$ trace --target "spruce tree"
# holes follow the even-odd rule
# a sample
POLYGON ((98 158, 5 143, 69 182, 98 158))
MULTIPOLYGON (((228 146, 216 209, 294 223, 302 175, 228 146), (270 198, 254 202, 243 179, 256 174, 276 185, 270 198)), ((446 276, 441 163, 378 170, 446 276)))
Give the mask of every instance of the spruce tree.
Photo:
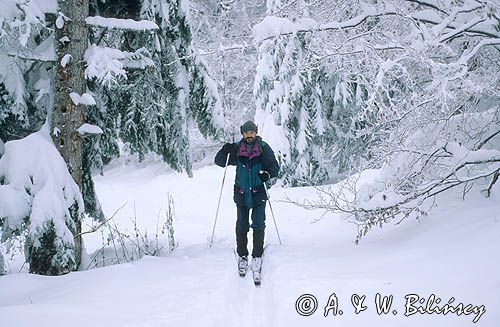
POLYGON ((280 136, 276 141, 278 157, 281 163, 281 176, 286 184, 294 186, 317 184, 329 177, 323 163, 322 145, 324 137, 325 127, 322 98, 322 80, 325 76, 320 67, 303 68, 308 53, 307 49, 309 40, 307 35, 301 33, 296 35, 280 36, 274 39, 264 41, 259 49, 259 62, 254 91, 256 97, 257 107, 256 117, 258 124, 262 126, 262 132, 280 136))

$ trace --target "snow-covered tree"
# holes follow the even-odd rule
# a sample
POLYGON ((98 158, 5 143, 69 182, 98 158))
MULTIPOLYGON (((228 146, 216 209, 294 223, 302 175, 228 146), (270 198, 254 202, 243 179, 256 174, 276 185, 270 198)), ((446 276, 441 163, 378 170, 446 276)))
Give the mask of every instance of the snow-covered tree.
POLYGON ((48 23, 45 19, 45 15, 55 14, 57 7, 56 1, 28 1, 14 0, 0 2, 0 137, 5 141, 22 138, 32 132, 39 129, 45 120, 46 111, 49 106, 48 95, 50 78, 48 72, 55 57, 53 45, 53 40, 45 27, 48 23))
MULTIPOLYGON (((256 122, 260 126, 262 135, 273 135, 270 141, 276 151, 282 166, 281 173, 285 183, 292 185, 308 185, 320 182, 327 177, 322 158, 321 147, 325 127, 321 85, 325 76, 319 67, 306 67, 308 55, 307 49, 310 38, 307 34, 291 35, 263 41, 259 51, 259 63, 255 82, 254 93, 256 97, 256 122)), ((292 22, 282 18, 269 17, 254 29, 257 37, 266 33, 266 29, 285 25, 292 22)))
MULTIPOLYGON (((54 36, 56 41, 56 51, 55 74, 53 81, 54 99, 54 109, 51 113, 51 130, 54 143, 67 164, 70 173, 80 190, 83 190, 84 154, 83 139, 82 134, 77 131, 85 122, 85 106, 92 105, 96 102, 87 91, 85 76, 85 53, 87 49, 88 37, 88 29, 84 21, 88 17, 89 0, 78 1, 58 1, 59 8, 55 23, 56 31, 54 36)), ((74 228, 73 232, 74 238, 74 258, 76 266, 80 264, 82 247, 81 229, 83 208, 76 207, 71 211, 74 228)), ((42 238, 49 238, 48 242, 56 242, 55 225, 48 223, 46 233, 42 238)), ((36 267, 29 266, 31 270, 38 271, 36 267)), ((50 247, 50 244, 42 244, 44 248, 50 247)))
MULTIPOLYGON (((189 119, 195 120, 204 135, 214 135, 219 132, 222 114, 216 86, 201 61, 194 56, 186 14, 187 2, 144 1, 141 7, 139 2, 129 3, 93 1, 91 7, 92 16, 88 16, 89 4, 66 1, 59 3, 53 0, 39 2, 31 1, 7 4, 2 27, 0 54, 10 58, 9 53, 28 53, 22 57, 12 57, 19 62, 1 61, 10 65, 10 71, 2 70, 0 77, 1 102, 0 123, 8 128, 3 129, 0 138, 6 140, 18 139, 36 131, 48 114, 51 132, 55 144, 67 162, 69 170, 83 195, 83 202, 71 202, 69 213, 73 215, 71 224, 61 215, 56 215, 38 226, 37 234, 28 234, 26 255, 32 272, 59 273, 78 267, 81 249, 81 224, 84 206, 86 214, 98 219, 103 218, 95 193, 91 176, 92 168, 102 168, 103 164, 119 154, 118 142, 124 142, 133 153, 143 154, 154 152, 161 155, 173 168, 191 173, 191 166, 187 125, 189 119), (65 224, 75 238, 71 244, 60 240, 65 224), (125 19, 103 18, 99 13, 122 13, 125 19), (56 107, 53 113, 49 110, 53 103, 56 107), (92 32, 87 36, 88 27, 92 32)), ((2 222, 14 219, 4 211, 0 217, 2 222)), ((5 239, 12 235, 6 226, 1 232, 5 239)), ((14 168, 6 163, 5 176, 9 175, 14 168)), ((23 220, 27 227, 31 226, 31 215, 23 220)), ((53 198, 52 204, 57 206, 60 199, 53 198)))
MULTIPOLYGON (((11 236, 22 235, 26 237, 26 255, 32 271, 43 273, 58 273, 75 267, 74 244, 70 233, 65 233, 70 229, 74 231, 73 224, 66 225, 67 211, 75 202, 70 200, 72 189, 65 181, 61 186, 61 180, 45 181, 53 175, 50 168, 36 167, 42 161, 47 164, 58 161, 52 156, 57 149, 47 150, 48 162, 44 159, 45 153, 36 148, 34 152, 27 143, 39 143, 44 149, 48 148, 47 143, 40 141, 39 134, 13 144, 11 140, 19 139, 39 129, 46 118, 47 110, 51 104, 49 95, 50 75, 50 67, 55 58, 53 43, 54 39, 47 30, 45 16, 57 13, 57 1, 20 1, 0 2, 0 95, 0 138, 6 141, 6 152, 1 158, 2 169, 0 180, 2 191, 0 208, 1 242, 11 242, 11 236), (67 187, 67 203, 58 190, 50 190, 56 186, 67 187), (50 214, 41 202, 56 203, 54 211, 50 214), (64 237, 54 242, 54 235, 64 237), (30 225, 30 216, 34 218, 34 222, 30 225), (41 242, 45 242, 46 248, 41 247, 41 242), (48 201, 52 193, 54 201, 48 201)), ((67 172, 59 176, 67 176, 67 172)), ((78 198, 79 193, 73 195, 78 198)))
POLYGON ((25 255, 31 272, 51 275, 64 273, 77 267, 74 238, 77 228, 73 217, 83 213, 83 200, 78 186, 69 173, 65 162, 52 142, 48 126, 46 124, 40 131, 32 134, 20 140, 10 141, 5 144, 5 153, 0 160, 0 227, 2 231, 1 242, 9 242, 13 236, 26 235, 25 248, 25 255))
MULTIPOLYGON (((267 37, 309 33, 324 44, 320 48, 311 42, 316 57, 314 61, 337 75, 338 82, 333 95, 325 99, 336 107, 332 115, 327 112, 326 117, 333 117, 332 125, 335 136, 331 139, 356 141, 355 152, 362 146, 366 147, 366 156, 351 168, 357 172, 370 167, 380 172, 380 178, 371 183, 351 178, 340 193, 335 193, 315 207, 352 213, 360 227, 360 237, 372 227, 393 219, 422 214, 425 201, 449 189, 487 179, 485 194, 489 193, 498 178, 499 125, 498 69, 500 36, 498 32, 499 8, 495 2, 470 0, 460 1, 387 1, 360 4, 354 1, 347 6, 339 6, 327 20, 318 14, 318 24, 309 27, 296 24, 285 31, 274 32, 267 37), (344 114, 346 119, 337 120, 344 114)), ((349 149, 343 148, 342 153, 349 154, 349 149)))
MULTIPOLYGON (((120 47, 124 50, 139 49, 132 54, 134 65, 126 63, 124 67, 129 70, 126 80, 120 75, 117 80, 99 78, 95 79, 92 88, 98 96, 97 105, 110 114, 103 115, 97 112, 93 120, 100 126, 115 131, 116 137, 99 140, 96 149, 107 156, 116 156, 117 140, 122 141, 130 153, 137 153, 142 160, 147 153, 157 153, 175 170, 191 173, 191 151, 189 145, 188 122, 195 121, 203 136, 214 136, 220 133, 222 123, 222 110, 216 85, 210 76, 204 64, 196 55, 191 43, 191 31, 185 1, 143 1, 141 8, 133 18, 155 22, 158 27, 157 33, 141 33, 133 35, 117 31, 110 33, 106 30, 95 30, 91 39, 120 47), (138 65, 141 56, 145 59, 138 65)), ((97 157, 96 163, 103 162, 97 157)))
POLYGON ((196 50, 197 58, 202 58, 209 70, 219 91, 222 106, 224 110, 224 126, 227 141, 239 135, 239 127, 246 121, 253 118, 255 111, 255 103, 252 90, 255 76, 255 68, 257 64, 257 52, 252 43, 251 28, 265 16, 266 4, 265 0, 254 1, 238 0, 210 1, 198 0, 191 0, 191 20, 193 44, 196 50))

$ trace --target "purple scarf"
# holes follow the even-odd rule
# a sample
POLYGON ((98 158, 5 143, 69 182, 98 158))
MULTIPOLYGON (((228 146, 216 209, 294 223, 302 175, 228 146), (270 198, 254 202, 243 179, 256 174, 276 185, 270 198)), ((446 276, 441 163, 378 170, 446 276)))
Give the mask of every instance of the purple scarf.
POLYGON ((248 159, 250 160, 261 155, 261 151, 259 145, 258 147, 257 142, 254 143, 250 152, 249 154, 247 146, 245 143, 246 142, 241 142, 241 144, 239 148, 238 156, 250 158, 248 159))

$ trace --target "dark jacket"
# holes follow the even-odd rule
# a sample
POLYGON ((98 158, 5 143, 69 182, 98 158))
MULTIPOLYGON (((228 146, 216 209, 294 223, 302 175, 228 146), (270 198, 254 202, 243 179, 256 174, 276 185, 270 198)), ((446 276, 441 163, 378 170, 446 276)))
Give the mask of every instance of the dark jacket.
MULTIPOLYGON (((233 147, 229 153, 229 165, 236 165, 236 175, 234 187, 234 200, 237 205, 245 206, 250 208, 256 206, 267 199, 263 183, 258 176, 259 171, 263 170, 268 172, 271 178, 278 176, 279 166, 271 147, 258 136, 250 151, 249 152, 243 139, 236 143, 233 143, 233 147)), ((220 149, 215 158, 215 164, 221 167, 225 167, 228 152, 220 149)))

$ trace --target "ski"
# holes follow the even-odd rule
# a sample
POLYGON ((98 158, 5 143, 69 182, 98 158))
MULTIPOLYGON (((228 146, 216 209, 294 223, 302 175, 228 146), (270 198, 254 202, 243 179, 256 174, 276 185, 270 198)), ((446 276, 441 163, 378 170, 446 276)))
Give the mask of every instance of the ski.
MULTIPOLYGON (((263 257, 253 258, 251 264, 251 268, 253 276, 253 282, 256 287, 260 287, 262 279, 262 267, 263 257)), ((248 270, 248 257, 239 257, 236 250, 234 248, 233 250, 237 264, 238 273, 241 278, 245 277, 248 270)), ((264 253, 267 248, 267 244, 264 248, 264 253)))
POLYGON ((247 257, 239 257, 235 250, 234 252, 237 262, 237 267, 239 276, 243 278, 244 276, 245 278, 248 268, 248 261, 247 257))
POLYGON ((245 257, 238 257, 238 268, 239 276, 241 277, 245 277, 247 272, 248 266, 248 259, 245 257))
POLYGON ((253 258, 252 263, 252 268, 254 285, 257 287, 260 287, 261 283, 262 260, 262 257, 258 258, 253 258))

